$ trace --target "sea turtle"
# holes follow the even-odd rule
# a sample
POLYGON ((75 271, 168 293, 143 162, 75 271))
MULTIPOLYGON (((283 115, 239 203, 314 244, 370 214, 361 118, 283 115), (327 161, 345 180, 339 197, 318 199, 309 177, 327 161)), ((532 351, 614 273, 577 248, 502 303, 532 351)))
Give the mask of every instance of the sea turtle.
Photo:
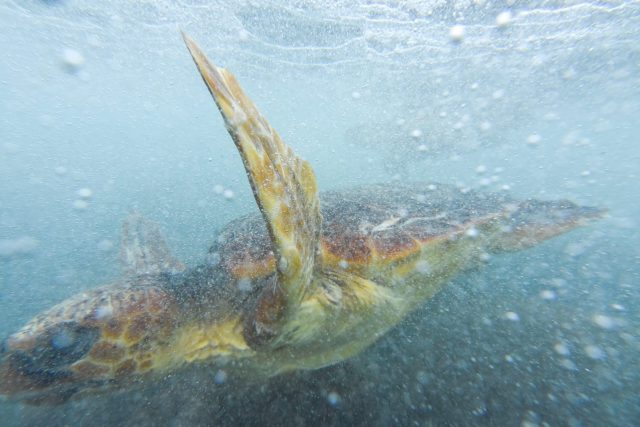
POLYGON ((73 396, 127 384, 155 373, 166 373, 193 362, 220 364, 252 375, 266 377, 293 370, 320 368, 347 358, 363 350, 437 292, 450 278, 487 258, 489 254, 526 248, 603 215, 602 210, 565 201, 515 200, 503 194, 468 191, 444 184, 400 183, 374 185, 318 194, 313 169, 286 145, 246 95, 230 72, 211 63, 193 40, 183 34, 186 45, 218 107, 241 156, 261 215, 250 215, 231 222, 221 231, 204 264, 188 270, 172 257, 156 225, 133 213, 124 222, 121 254, 125 273, 119 282, 83 292, 38 315, 3 343, 0 365, 0 393, 30 403, 62 402, 73 396))

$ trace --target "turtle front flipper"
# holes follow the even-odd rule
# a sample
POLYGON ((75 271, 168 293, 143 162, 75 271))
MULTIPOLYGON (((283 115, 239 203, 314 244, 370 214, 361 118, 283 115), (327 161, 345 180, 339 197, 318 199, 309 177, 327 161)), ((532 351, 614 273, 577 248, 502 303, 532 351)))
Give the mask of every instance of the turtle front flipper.
POLYGON ((321 265, 319 242, 322 218, 320 213, 315 176, 309 163, 298 157, 284 142, 241 89, 234 76, 229 72, 212 64, 195 42, 183 33, 185 42, 203 79, 212 95, 225 121, 226 126, 240 153, 257 203, 267 224, 276 260, 277 276, 270 286, 266 286, 258 300, 254 311, 246 320, 245 334, 248 341, 254 345, 264 344, 275 338, 287 316, 293 309, 297 308, 312 285, 313 271, 318 271, 321 265))

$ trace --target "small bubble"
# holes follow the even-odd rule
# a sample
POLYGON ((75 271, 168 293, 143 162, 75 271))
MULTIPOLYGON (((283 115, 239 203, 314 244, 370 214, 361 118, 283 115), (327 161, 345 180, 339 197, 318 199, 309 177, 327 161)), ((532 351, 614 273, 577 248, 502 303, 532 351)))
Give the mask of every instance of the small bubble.
POLYGON ((601 360, 605 358, 606 356, 605 352, 599 347, 595 345, 588 345, 584 347, 585 354, 590 358, 596 360, 601 360))
POLYGON ((214 185, 213 190, 215 194, 222 194, 224 191, 224 187, 222 185, 216 184, 218 185, 214 185))
POLYGON ((620 304, 614 303, 615 304, 611 304, 611 306, 614 310, 619 311, 625 311, 625 307, 624 306, 620 304))
POLYGON ((559 355, 566 356, 570 355, 570 350, 566 343, 560 342, 559 342, 554 345, 554 349, 559 355))
POLYGON ((478 165, 475 170, 477 174, 483 174, 487 171, 487 167, 484 165, 478 165))
POLYGON ((419 273, 424 274, 429 274, 431 271, 431 267, 429 263, 425 260, 419 260, 416 264, 415 268, 419 273))
POLYGON ((360 99, 361 97, 361 96, 360 92, 356 91, 353 91, 351 95, 353 99, 360 99))
POLYGON ((507 363, 512 363, 514 362, 514 358, 509 354, 508 354, 504 356, 505 361, 509 362, 507 363))
POLYGON ((423 385, 427 385, 430 381, 431 377, 427 372, 423 371, 418 371, 416 374, 416 379, 419 383, 423 385))
POLYGON ((96 320, 101 320, 112 317, 113 313, 113 308, 109 305, 104 305, 95 309, 94 316, 96 320))
POLYGON ((231 190, 230 189, 226 189, 225 191, 224 189, 223 196, 224 198, 230 200, 234 198, 234 192, 231 190))
POLYGON ((540 297, 545 300, 555 300, 556 298, 556 294, 554 291, 550 290, 544 290, 540 292, 540 297))
POLYGON ((97 243, 97 249, 103 252, 107 252, 113 249, 114 245, 113 241, 112 241, 108 239, 104 239, 97 243))
POLYGON ((492 93, 492 97, 494 100, 498 100, 503 98, 505 94, 505 91, 502 89, 498 89, 492 93))
POLYGON ((73 342, 75 337, 72 333, 64 329, 54 335, 51 339, 51 344, 54 348, 60 350, 69 347, 73 342))
POLYGON ((347 269, 349 265, 349 263, 345 260, 340 260, 338 264, 342 269, 347 269))
POLYGON ((519 315, 517 313, 510 311, 504 314, 505 319, 512 321, 519 321, 520 319, 519 315))
POLYGON ((76 195, 82 199, 88 199, 92 197, 93 193, 91 189, 87 188, 82 188, 78 190, 77 189, 76 195))
POLYGON ((592 321, 598 326, 604 329, 611 329, 615 326, 615 322, 612 318, 605 315, 599 314, 597 314, 592 317, 592 321))
POLYGON ((563 367, 568 370, 577 370, 577 366, 576 365, 572 360, 563 358, 562 360, 561 358, 560 365, 563 367))
POLYGON ((511 188, 511 186, 507 184, 505 184, 501 186, 501 190, 505 191, 509 191, 511 188))
POLYGON ((237 283, 237 288, 242 292, 247 292, 251 291, 253 287, 252 284, 251 280, 248 278, 241 278, 237 283))
POLYGON ((227 373, 223 370, 218 370, 215 375, 214 378, 214 380, 215 384, 220 385, 225 383, 227 379, 227 373))
POLYGON ((425 152, 428 151, 428 146, 425 144, 420 144, 417 148, 417 150, 421 152, 425 152))
POLYGON ((63 166, 56 166, 54 170, 55 174, 59 176, 63 176, 66 175, 67 171, 67 169, 63 166))
POLYGON ((249 38, 249 32, 243 29, 242 28, 239 32, 238 30, 238 39, 241 41, 247 41, 249 38))
POLYGON ((527 144, 531 146, 535 146, 539 144, 541 140, 541 139, 540 135, 536 134, 532 134, 527 137, 527 144))
POLYGON ((479 231, 474 227, 470 227, 465 233, 468 237, 475 238, 479 236, 479 231))
POLYGON ((512 13, 509 11, 504 11, 502 12, 496 16, 496 25, 500 28, 504 28, 508 26, 511 23, 512 19, 512 13))
POLYGON ((410 134, 412 138, 417 139, 419 139, 423 134, 421 130, 419 129, 413 129, 410 134))
POLYGON ((465 27, 462 25, 455 25, 450 28, 449 35, 450 39, 454 42, 460 42, 464 39, 465 33, 465 27))
POLYGON ((341 396, 336 392, 330 392, 329 394, 328 392, 327 399, 328 403, 333 406, 337 406, 340 402, 341 400, 341 396))
POLYGON ((62 54, 62 60, 63 64, 67 71, 73 73, 78 71, 85 63, 85 59, 83 55, 78 51, 74 49, 69 48, 65 48, 62 54))
POLYGON ((480 123, 480 130, 485 131, 486 131, 490 130, 492 126, 490 122, 486 121, 484 121, 480 123))
POLYGON ((73 204, 74 209, 79 210, 86 210, 88 207, 88 202, 84 200, 78 199, 79 200, 75 200, 73 204))

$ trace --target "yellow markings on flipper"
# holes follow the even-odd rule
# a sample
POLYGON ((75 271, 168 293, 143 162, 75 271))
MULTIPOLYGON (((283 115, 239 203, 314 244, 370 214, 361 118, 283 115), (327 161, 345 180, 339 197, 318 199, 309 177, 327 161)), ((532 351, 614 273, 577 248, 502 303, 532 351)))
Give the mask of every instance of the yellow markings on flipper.
POLYGON ((161 369, 169 369, 182 364, 202 360, 221 358, 240 358, 249 356, 253 353, 242 336, 242 322, 240 318, 234 318, 214 325, 195 323, 182 327, 176 335, 174 341, 163 351, 158 349, 153 356, 155 366, 161 369))
POLYGON ((293 153, 241 89, 234 76, 229 72, 212 64, 195 42, 183 34, 185 42, 203 79, 214 99, 225 121, 226 126, 240 153, 256 200, 266 222, 271 239, 276 260, 277 280, 274 285, 266 289, 258 300, 252 317, 247 320, 247 338, 255 345, 270 341, 277 336, 283 323, 298 308, 304 297, 310 290, 314 273, 321 268, 320 234, 322 221, 315 177, 311 166, 293 153))

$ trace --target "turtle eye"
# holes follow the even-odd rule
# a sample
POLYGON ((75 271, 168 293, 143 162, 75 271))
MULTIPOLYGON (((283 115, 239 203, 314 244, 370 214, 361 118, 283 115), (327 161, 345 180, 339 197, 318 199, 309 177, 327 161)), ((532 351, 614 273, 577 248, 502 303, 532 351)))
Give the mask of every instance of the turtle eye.
POLYGON ((68 322, 59 324, 50 329, 44 336, 40 338, 39 342, 32 352, 31 357, 35 365, 45 369, 54 369, 74 363, 80 359, 88 353, 99 336, 99 332, 97 328, 91 328, 77 324, 76 322, 68 322))

